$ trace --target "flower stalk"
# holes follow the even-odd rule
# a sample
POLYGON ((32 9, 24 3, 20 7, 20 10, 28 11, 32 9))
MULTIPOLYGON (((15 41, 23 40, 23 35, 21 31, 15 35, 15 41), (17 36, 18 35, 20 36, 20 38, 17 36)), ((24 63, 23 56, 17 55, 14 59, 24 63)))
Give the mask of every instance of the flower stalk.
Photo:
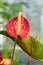
POLYGON ((12 52, 11 61, 12 63, 14 59, 14 55, 16 46, 16 40, 15 38, 14 48, 12 52))
POLYGON ((28 65, 30 64, 30 60, 32 59, 31 56, 29 56, 27 64, 28 65))

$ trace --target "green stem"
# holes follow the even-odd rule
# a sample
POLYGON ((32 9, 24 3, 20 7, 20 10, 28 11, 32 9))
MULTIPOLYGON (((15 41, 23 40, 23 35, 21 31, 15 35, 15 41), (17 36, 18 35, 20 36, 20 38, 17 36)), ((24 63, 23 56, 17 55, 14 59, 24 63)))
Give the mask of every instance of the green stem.
POLYGON ((11 61, 12 63, 14 59, 14 56, 16 44, 17 36, 15 39, 14 48, 12 52, 11 61))
POLYGON ((30 61, 28 57, 28 60, 27 65, 29 65, 30 61))
POLYGON ((27 64, 28 65, 30 64, 31 56, 29 56, 27 64))

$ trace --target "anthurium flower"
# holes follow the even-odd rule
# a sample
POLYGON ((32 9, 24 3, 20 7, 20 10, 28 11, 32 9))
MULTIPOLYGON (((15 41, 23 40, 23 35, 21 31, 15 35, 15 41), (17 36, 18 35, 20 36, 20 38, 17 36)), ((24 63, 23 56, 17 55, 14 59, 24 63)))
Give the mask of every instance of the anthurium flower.
POLYGON ((29 32, 30 30, 30 25, 26 18, 24 18, 21 14, 21 12, 19 12, 18 16, 11 18, 8 22, 6 26, 6 30, 9 35, 14 37, 19 36, 22 38, 25 38, 29 32))

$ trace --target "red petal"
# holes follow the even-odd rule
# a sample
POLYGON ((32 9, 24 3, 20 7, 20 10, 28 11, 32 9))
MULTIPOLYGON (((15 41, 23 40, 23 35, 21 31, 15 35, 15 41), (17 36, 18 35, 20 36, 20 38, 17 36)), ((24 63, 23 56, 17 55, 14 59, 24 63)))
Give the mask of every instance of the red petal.
MULTIPOLYGON (((18 16, 16 17, 12 17, 14 18, 10 19, 6 26, 6 30, 9 35, 15 37, 17 36, 16 32, 17 26, 18 16)), ((20 29, 21 27, 19 36, 22 38, 26 37, 30 30, 30 25, 28 21, 27 22, 27 18, 26 20, 22 15, 21 18, 21 25, 20 29)))
POLYGON ((9 20, 6 26, 6 30, 9 35, 14 37, 18 36, 16 34, 16 29, 17 17, 13 17, 13 18, 9 20))
POLYGON ((25 19, 22 15, 21 20, 21 27, 20 36, 21 38, 25 38, 29 32, 30 30, 30 25, 26 18, 25 19))

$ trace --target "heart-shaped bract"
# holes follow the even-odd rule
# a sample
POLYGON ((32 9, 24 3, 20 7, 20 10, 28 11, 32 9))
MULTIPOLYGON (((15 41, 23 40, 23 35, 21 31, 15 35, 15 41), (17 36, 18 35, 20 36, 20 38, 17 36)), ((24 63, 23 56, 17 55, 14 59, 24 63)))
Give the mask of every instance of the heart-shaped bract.
POLYGON ((14 37, 19 36, 22 38, 25 38, 29 32, 30 30, 30 25, 26 18, 24 18, 21 14, 21 21, 20 28, 20 32, 17 36, 17 26, 18 22, 17 24, 18 20, 18 16, 11 18, 8 22, 6 26, 6 30, 9 35, 14 37))

